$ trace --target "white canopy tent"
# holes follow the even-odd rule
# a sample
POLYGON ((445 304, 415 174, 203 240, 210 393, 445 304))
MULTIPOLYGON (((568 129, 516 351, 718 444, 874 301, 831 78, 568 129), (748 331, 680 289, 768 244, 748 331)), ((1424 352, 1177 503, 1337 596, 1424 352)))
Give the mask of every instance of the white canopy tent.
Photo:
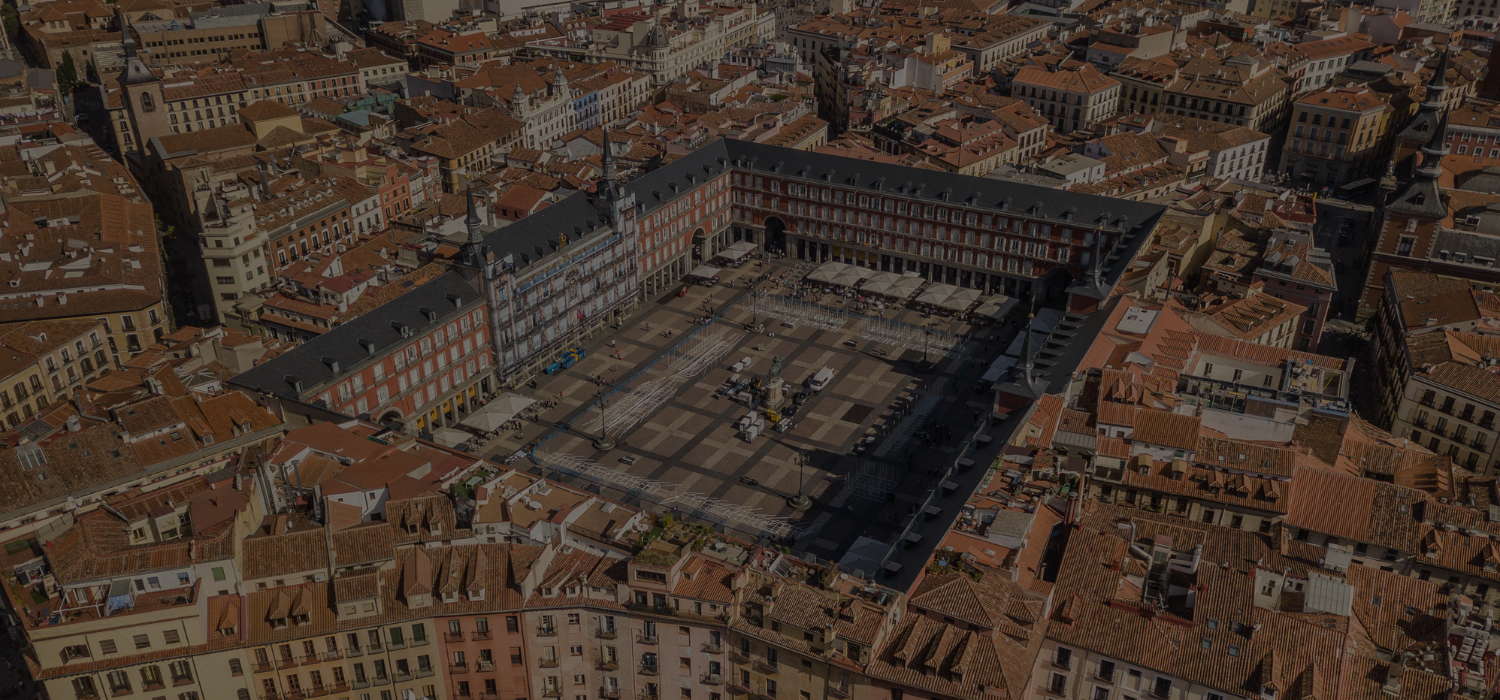
POLYGON ((442 427, 432 430, 433 442, 447 446, 454 447, 465 443, 472 435, 464 431, 452 428, 442 427))
POLYGON ((805 277, 808 281, 827 284, 833 283, 834 278, 850 266, 844 263, 838 262, 828 262, 820 266, 805 277))
POLYGON ((832 284, 845 287, 853 287, 859 284, 863 280, 867 279, 878 273, 868 268, 851 265, 846 265, 845 269, 838 273, 831 281, 832 284))
POLYGON ((908 298, 917 292, 921 287, 923 283, 922 278, 913 273, 907 273, 902 275, 892 283, 892 291, 891 295, 901 299, 908 298))
POLYGON ((997 319, 1001 319, 1008 315, 1018 304, 1018 299, 1001 295, 993 295, 987 299, 973 312, 977 315, 997 319))
POLYGON ((940 306, 956 293, 962 290, 958 287, 953 285, 939 283, 933 285, 924 291, 917 298, 917 302, 934 306, 940 306))
POLYGON ((738 262, 746 258, 755 251, 756 246, 753 242, 747 241, 739 241, 718 253, 715 257, 733 262, 738 262))
POLYGON ((722 269, 707 265, 702 265, 688 273, 689 277, 704 279, 715 279, 722 269))
POLYGON ((463 420, 461 424, 485 431, 493 431, 512 419, 526 408, 533 404, 535 400, 512 393, 508 393, 491 401, 474 414, 463 420))
POLYGON ((983 294, 979 290, 974 289, 960 288, 955 291, 939 304, 944 308, 954 311, 960 312, 965 311, 975 304, 983 294))

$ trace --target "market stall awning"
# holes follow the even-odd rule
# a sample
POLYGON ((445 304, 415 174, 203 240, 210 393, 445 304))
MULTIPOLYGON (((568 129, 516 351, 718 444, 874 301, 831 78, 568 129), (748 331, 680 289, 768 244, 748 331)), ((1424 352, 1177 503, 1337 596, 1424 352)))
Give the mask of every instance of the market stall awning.
POLYGON ((820 266, 812 272, 806 275, 805 279, 809 281, 823 283, 832 283, 833 279, 846 268, 852 267, 844 263, 836 262, 828 262, 820 266))
POLYGON ((1018 303, 1016 299, 1002 295, 993 295, 987 299, 974 311, 975 315, 996 319, 1002 319, 1014 309, 1018 303))
POLYGON ((959 288, 940 304, 943 308, 960 312, 966 311, 977 303, 982 296, 982 292, 976 289, 959 288))
POLYGON ((469 417, 465 419, 460 423, 484 431, 493 431, 513 418, 526 408, 533 404, 535 400, 512 393, 508 393, 491 401, 469 417))
POLYGON ((714 279, 720 273, 721 269, 707 265, 701 265, 688 273, 688 276, 703 279, 714 279))
POLYGON ((877 271, 868 268, 851 265, 847 265, 844 270, 838 273, 831 281, 831 283, 839 286, 850 287, 856 286, 862 281, 875 275, 877 271))
POLYGON ((441 427, 432 431, 433 441, 442 445, 453 447, 464 444, 472 435, 464 431, 452 428, 441 427))
POLYGON ((753 242, 747 241, 738 241, 719 253, 714 257, 736 262, 741 260, 753 253, 757 247, 753 242))
POLYGON ((917 297, 917 302, 934 306, 940 306, 954 294, 962 290, 958 287, 953 285, 939 283, 933 285, 924 291, 917 297))

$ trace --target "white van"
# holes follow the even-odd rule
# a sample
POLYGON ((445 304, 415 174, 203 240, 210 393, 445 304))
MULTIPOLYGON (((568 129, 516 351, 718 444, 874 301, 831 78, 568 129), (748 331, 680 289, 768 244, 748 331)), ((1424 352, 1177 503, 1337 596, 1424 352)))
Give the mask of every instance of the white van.
POLYGON ((809 381, 809 388, 814 392, 819 392, 828 386, 834 377, 834 371, 825 366, 816 373, 809 381))

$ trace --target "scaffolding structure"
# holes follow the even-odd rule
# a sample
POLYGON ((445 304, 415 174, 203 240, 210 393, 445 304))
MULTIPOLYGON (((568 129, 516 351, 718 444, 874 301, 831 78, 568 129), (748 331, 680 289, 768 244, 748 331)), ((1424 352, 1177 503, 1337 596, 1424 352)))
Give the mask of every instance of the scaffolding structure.
POLYGON ((701 494, 690 492, 684 492, 669 499, 664 505, 675 504, 688 511, 692 516, 724 522, 734 522, 773 537, 793 537, 798 533, 798 529, 790 524, 785 518, 763 514, 754 508, 734 504, 701 494))
POLYGON ((915 403, 911 412, 906 415, 872 453, 873 458, 882 459, 894 449, 905 447, 920 425, 926 421, 926 417, 935 409, 947 392, 948 379, 944 378, 939 380, 922 392, 922 398, 915 403))
POLYGON ((812 326, 826 332, 836 332, 842 330, 848 315, 845 311, 801 300, 766 294, 754 296, 751 306, 752 312, 759 316, 768 316, 788 323, 812 326))
POLYGON ((883 460, 863 459, 855 471, 849 476, 844 492, 847 497, 857 497, 882 502, 899 487, 902 476, 900 466, 883 460))
POLYGON ((675 489, 672 485, 629 474, 623 471, 602 465, 593 460, 566 453, 545 453, 537 451, 532 455, 536 462, 544 468, 603 483, 635 496, 657 500, 668 498, 675 489))
POLYGON ((865 338, 877 342, 915 351, 925 351, 938 356, 949 354, 961 341, 960 336, 944 331, 935 331, 931 329, 904 323, 895 320, 865 316, 856 326, 856 332, 865 338))
POLYGON ((673 349, 668 359, 668 367, 672 372, 671 377, 680 381, 696 377, 711 367, 736 347, 744 339, 744 333, 732 331, 726 326, 714 325, 705 332, 697 334, 686 342, 673 349))
POLYGON ((668 375, 644 383, 634 388, 614 406, 590 418, 584 429, 596 433, 600 430, 601 420, 607 427, 607 435, 620 436, 637 425, 677 394, 681 385, 706 371, 736 347, 744 339, 744 334, 722 326, 714 326, 691 337, 672 350, 666 359, 668 375))
POLYGON ((633 428, 676 394, 678 383, 669 377, 662 377, 642 384, 634 389, 606 412, 601 412, 590 419, 586 429, 594 434, 599 431, 602 416, 607 426, 607 433, 612 436, 618 436, 633 428))
POLYGON ((602 484, 666 508, 672 508, 687 511, 688 515, 752 533, 777 538, 797 536, 799 530, 782 517, 766 515, 753 508, 733 504, 699 493, 680 491, 680 485, 657 481, 605 466, 593 460, 572 454, 535 452, 532 457, 544 468, 602 484))

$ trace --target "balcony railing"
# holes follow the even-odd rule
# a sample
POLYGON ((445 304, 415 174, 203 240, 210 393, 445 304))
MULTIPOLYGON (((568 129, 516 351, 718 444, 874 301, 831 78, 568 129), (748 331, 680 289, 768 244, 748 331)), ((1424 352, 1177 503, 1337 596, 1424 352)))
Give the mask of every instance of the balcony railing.
POLYGON ((151 680, 143 681, 143 691, 159 690, 165 687, 165 683, 160 679, 151 680))
POLYGON ((658 636, 654 634, 646 634, 642 633, 637 635, 637 641, 640 643, 654 645, 658 643, 658 636))
POLYGON ((381 653, 384 649, 383 645, 380 643, 371 642, 373 643, 368 644, 366 648, 367 652, 371 654, 376 654, 381 653))
POLYGON ((194 678, 190 675, 176 676, 172 680, 174 687, 194 683, 194 678))
POLYGON ((261 661, 254 662, 254 671, 259 673, 270 672, 273 668, 273 664, 268 661, 261 662, 261 661))
POLYGON ((599 698, 606 700, 618 700, 621 696, 621 692, 619 688, 601 687, 599 690, 599 698))
POLYGON ((280 669, 285 669, 295 667, 298 663, 295 656, 286 656, 280 658, 277 663, 277 667, 280 669))
POLYGON ((399 683, 408 682, 413 680, 413 674, 409 671, 397 671, 394 675, 395 682, 399 683))
POLYGON ((562 690, 558 687, 547 687, 543 689, 542 696, 545 697, 562 697, 562 690))
POLYGON ((450 631, 444 633, 444 638, 446 642, 459 642, 463 641, 464 637, 463 633, 460 631, 450 631))
POLYGON ((352 647, 343 651, 343 653, 349 658, 353 658, 362 656, 364 652, 358 647, 352 647))
POLYGON ((351 687, 356 690, 370 687, 370 681, 367 679, 357 679, 352 682, 351 687))
POLYGON ((737 647, 731 647, 728 653, 731 659, 732 660, 739 663, 748 663, 750 659, 749 654, 745 651, 737 647))
POLYGON ((727 686, 730 690, 741 693, 749 693, 750 691, 749 685, 741 679, 731 675, 727 682, 727 686))
POLYGON ((700 677, 700 682, 709 685, 717 685, 721 684, 723 680, 721 674, 703 673, 700 677))
POLYGON ((832 697, 843 698, 850 698, 850 690, 848 686, 842 685, 830 684, 827 689, 828 695, 832 697))
POLYGON ((324 653, 323 657, 325 661, 335 661, 340 660, 343 656, 340 650, 333 649, 324 653))
POLYGON ((598 660, 597 666, 599 670, 617 670, 619 666, 618 660, 613 658, 602 658, 598 660))
POLYGON ((1053 665, 1058 668, 1065 670, 1071 670, 1071 657, 1055 657, 1053 661, 1053 665))
POLYGON ((410 642, 410 647, 419 647, 428 645, 431 640, 424 636, 413 638, 410 642))
POLYGON ((494 670, 494 665, 493 661, 481 660, 477 662, 477 670, 480 672, 489 672, 494 670))
POLYGON ((537 630, 538 636, 556 636, 557 631, 555 626, 538 626, 537 630))
POLYGON ((779 673, 779 662, 758 658, 754 660, 753 664, 756 669, 768 674, 779 673))
POLYGON ((450 673, 461 674, 469 673, 470 669, 467 662, 456 662, 450 665, 450 673))
POLYGON ((126 695, 133 692, 132 687, 128 685, 111 687, 111 696, 117 696, 126 695))
POLYGON ((607 628, 601 627, 596 630, 596 637, 603 639, 616 639, 618 635, 616 628, 607 628))
POLYGON ((645 675, 658 675, 658 665, 655 663, 650 663, 644 662, 640 664, 638 673, 645 675))
POLYGON ((491 631, 487 628, 482 630, 477 630, 471 633, 471 639, 474 641, 482 641, 491 639, 491 631))
POLYGON ((723 647, 721 643, 703 643, 702 648, 705 653, 715 654, 722 653, 723 647))
POLYGON ((392 641, 387 645, 389 649, 394 650, 400 650, 406 648, 406 640, 401 640, 399 641, 392 641))
POLYGON ((541 668, 557 668, 559 664, 558 658, 543 658, 538 661, 541 668))

